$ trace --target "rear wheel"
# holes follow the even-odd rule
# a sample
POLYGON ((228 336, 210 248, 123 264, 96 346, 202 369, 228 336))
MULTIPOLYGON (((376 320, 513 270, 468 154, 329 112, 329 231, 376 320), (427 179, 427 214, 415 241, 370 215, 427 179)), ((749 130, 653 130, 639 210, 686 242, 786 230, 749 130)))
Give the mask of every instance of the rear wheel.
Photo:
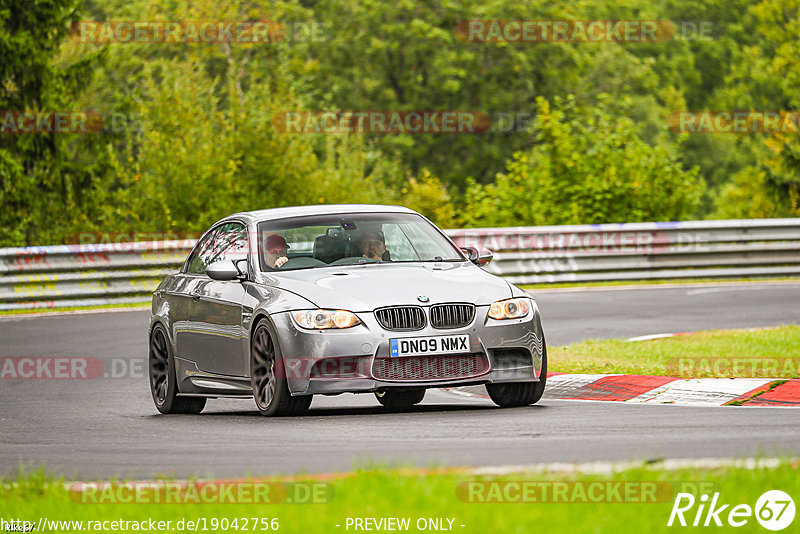
POLYGON ((375 392, 375 395, 379 403, 390 410, 397 411, 406 410, 422 401, 426 391, 423 387, 418 389, 398 390, 386 390, 375 392))
POLYGON ((177 386, 174 362, 164 328, 159 324, 152 329, 149 346, 149 372, 151 393, 155 404, 158 411, 164 414, 199 414, 206 404, 206 399, 202 397, 179 397, 177 386))
POLYGON ((261 414, 267 416, 300 415, 307 411, 311 403, 313 395, 292 396, 288 388, 288 383, 279 346, 275 341, 276 337, 271 331, 265 319, 255 329, 251 345, 251 384, 256 404, 261 414))
POLYGON ((487 384, 486 389, 492 401, 500 407, 513 407, 524 406, 534 404, 540 400, 545 389, 547 372, 547 359, 546 346, 543 346, 542 367, 540 374, 540 380, 536 382, 510 383, 504 384, 487 384))

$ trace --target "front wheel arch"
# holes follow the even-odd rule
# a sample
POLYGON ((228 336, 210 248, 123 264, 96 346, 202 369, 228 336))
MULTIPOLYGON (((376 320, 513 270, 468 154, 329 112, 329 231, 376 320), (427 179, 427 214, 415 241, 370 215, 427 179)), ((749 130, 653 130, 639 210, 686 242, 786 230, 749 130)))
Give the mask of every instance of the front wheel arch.
POLYGON ((247 341, 247 356, 246 360, 247 370, 246 368, 247 377, 252 377, 251 360, 251 355, 253 339, 256 329, 262 321, 269 321, 273 331, 275 331, 275 325, 270 316, 267 312, 260 310, 253 317, 250 325, 248 338, 247 341))
POLYGON ((253 328, 249 346, 249 372, 251 386, 255 403, 260 413, 266 416, 301 415, 307 411, 312 401, 312 395, 292 396, 288 387, 288 379, 277 332, 272 321, 265 316, 258 319, 253 328), (265 398, 262 391, 265 387, 270 389, 269 402, 265 403, 259 401, 265 398), (272 362, 272 367, 271 371, 262 364, 271 358, 272 362), (259 347, 272 347, 263 353, 257 354, 259 347), (266 380, 264 375, 269 375, 266 380))
POLYGON ((486 389, 489 396, 494 403, 501 407, 516 407, 529 405, 537 403, 541 398, 544 392, 546 386, 547 372, 547 354, 546 345, 543 339, 542 360, 542 364, 540 372, 539 381, 533 382, 500 383, 496 384, 486 384, 486 389))

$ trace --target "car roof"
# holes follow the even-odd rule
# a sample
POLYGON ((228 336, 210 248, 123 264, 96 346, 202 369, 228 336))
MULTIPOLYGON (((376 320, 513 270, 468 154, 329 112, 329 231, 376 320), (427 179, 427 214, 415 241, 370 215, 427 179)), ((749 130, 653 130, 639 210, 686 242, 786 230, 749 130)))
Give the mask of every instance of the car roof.
POLYGON ((236 213, 224 218, 218 222, 230 219, 237 219, 252 223, 292 217, 317 215, 359 213, 418 213, 408 208, 394 205, 362 204, 323 204, 303 206, 284 207, 236 213))

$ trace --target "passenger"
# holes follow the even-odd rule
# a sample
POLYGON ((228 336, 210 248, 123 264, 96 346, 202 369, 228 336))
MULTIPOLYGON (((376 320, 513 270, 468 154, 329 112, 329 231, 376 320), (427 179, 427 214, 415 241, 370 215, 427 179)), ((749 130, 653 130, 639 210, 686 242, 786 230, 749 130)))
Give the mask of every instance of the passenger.
POLYGON ((380 261, 390 261, 390 255, 385 245, 385 239, 383 233, 379 231, 371 231, 364 234, 359 241, 359 247, 362 257, 380 261))
POLYGON ((271 268, 279 268, 288 261, 287 252, 289 247, 285 239, 281 236, 277 234, 268 235, 265 245, 265 257, 267 266, 271 268))

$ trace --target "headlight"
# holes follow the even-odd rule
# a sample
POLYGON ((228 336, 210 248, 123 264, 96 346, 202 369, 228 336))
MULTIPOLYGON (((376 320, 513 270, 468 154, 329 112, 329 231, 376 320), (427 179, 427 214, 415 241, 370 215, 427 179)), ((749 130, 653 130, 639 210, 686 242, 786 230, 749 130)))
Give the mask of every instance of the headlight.
POLYGON ((488 314, 490 318, 499 320, 506 319, 514 319, 524 317, 528 314, 530 305, 529 307, 528 299, 524 298, 514 298, 495 302, 490 306, 488 314))
POLYGON ((319 309, 317 310, 295 311, 292 315, 296 323, 301 327, 307 329, 325 329, 336 328, 340 329, 352 327, 361 323, 360 319, 353 313, 345 310, 331 310, 319 309))

